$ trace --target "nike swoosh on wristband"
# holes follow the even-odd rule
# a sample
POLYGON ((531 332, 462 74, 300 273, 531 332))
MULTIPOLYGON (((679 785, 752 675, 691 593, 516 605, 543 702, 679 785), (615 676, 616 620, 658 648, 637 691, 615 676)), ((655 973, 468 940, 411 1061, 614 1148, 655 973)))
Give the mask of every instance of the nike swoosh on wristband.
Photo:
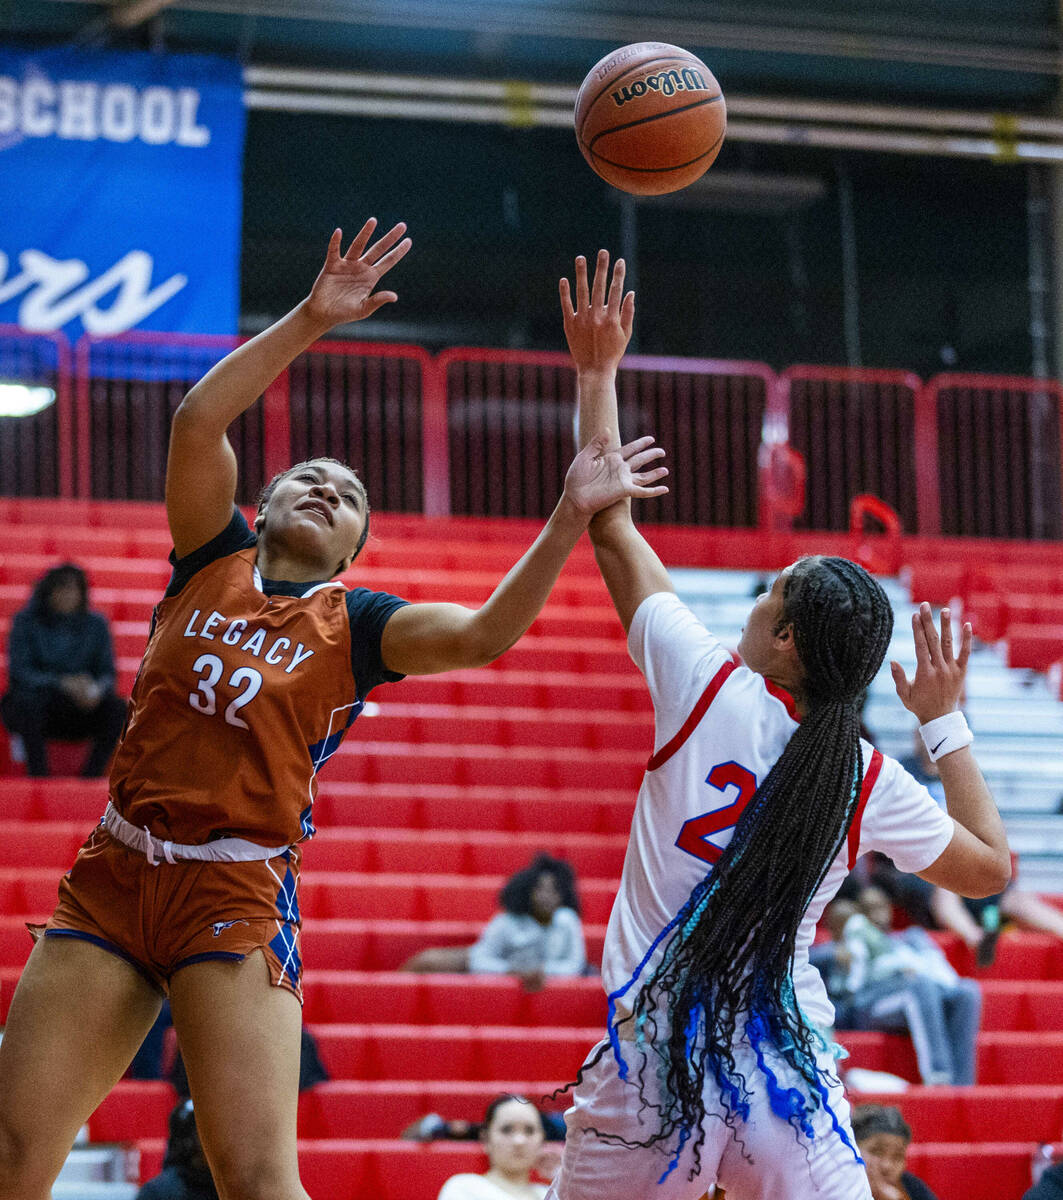
POLYGON ((937 752, 947 739, 947 735, 945 739, 944 737, 936 746, 931 749, 931 754, 936 754, 937 752))

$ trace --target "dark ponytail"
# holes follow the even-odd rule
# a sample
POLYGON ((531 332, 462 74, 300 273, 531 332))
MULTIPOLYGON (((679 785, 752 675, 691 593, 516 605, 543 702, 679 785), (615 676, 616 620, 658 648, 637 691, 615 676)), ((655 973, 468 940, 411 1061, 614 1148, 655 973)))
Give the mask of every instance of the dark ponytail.
MULTIPOLYGON (((640 1145, 672 1145, 671 1171, 692 1136, 695 1171, 699 1169, 706 1079, 719 1084, 727 1124, 733 1131, 749 1111, 747 1080, 738 1071, 732 1047, 744 1034, 755 1053, 773 1112, 811 1137, 810 1113, 824 1106, 840 1132, 815 1060, 824 1040, 805 1020, 794 998, 791 972, 796 936, 807 907, 847 837, 861 787, 860 710, 863 695, 883 661, 893 629, 893 612, 884 590, 865 570, 843 558, 811 557, 794 564, 784 586, 783 626, 790 624, 803 671, 803 720, 742 814, 727 849, 656 942, 632 980, 610 997, 610 1010, 633 985, 654 952, 663 947, 661 960, 632 1005, 637 1043, 649 1051, 650 1068, 661 1077, 661 1102, 647 1098, 642 1064, 638 1084, 642 1101, 660 1115, 658 1131, 640 1145), (807 1092, 781 1085, 763 1057, 768 1047, 781 1056, 808 1085, 807 1092)), ((627 1074, 612 1022, 610 1032, 623 1076, 627 1074)))

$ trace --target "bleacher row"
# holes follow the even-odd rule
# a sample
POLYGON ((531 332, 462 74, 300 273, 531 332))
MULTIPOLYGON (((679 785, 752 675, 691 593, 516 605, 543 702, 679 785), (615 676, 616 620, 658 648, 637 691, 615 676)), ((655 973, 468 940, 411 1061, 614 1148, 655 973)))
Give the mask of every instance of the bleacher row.
MULTIPOLYGON (((555 981, 533 995, 508 978, 406 975, 395 969, 424 946, 469 943, 493 912, 500 883, 541 849, 570 859, 578 873, 590 956, 597 960, 623 856, 633 800, 653 737, 648 702, 586 545, 579 547, 546 611, 528 636, 489 669, 418 679, 380 688, 324 774, 314 816, 320 833, 305 849, 302 897, 307 1020, 333 1079, 302 1096, 299 1156, 309 1194, 331 1200, 433 1200, 444 1178, 458 1170, 483 1168, 476 1145, 421 1145, 397 1139, 402 1128, 427 1111, 474 1120, 501 1090, 545 1097, 572 1076, 602 1032, 605 1004, 597 979, 555 981)), ((979 1042, 978 1088, 917 1088, 882 1100, 900 1105, 916 1134, 910 1162, 943 1200, 1017 1200, 1027 1185, 1033 1146, 1063 1136, 1063 945, 1045 936, 1007 932, 984 980, 985 1015, 979 1042)), ((0 644, 35 578, 58 559, 72 558, 88 568, 95 602, 114 620, 124 688, 130 686, 152 607, 168 577, 164 514, 156 505, 0 501, 0 644)), ((50 912, 57 881, 103 809, 107 789, 98 781, 28 779, 4 778, 0 830, 7 853, 0 874, 0 1018, 31 944, 23 924, 50 912)), ((375 538, 350 580, 415 597, 478 603, 532 539, 527 523, 422 520, 374 514, 375 538)), ((122 1081, 89 1122, 94 1140, 132 1141, 139 1145, 144 1178, 159 1170, 172 1094, 167 1084, 122 1081)), ((917 1078, 911 1047, 905 1038, 875 1033, 842 1033, 851 1064, 917 1078)), ((973 972, 970 952, 949 937, 941 939, 958 970, 973 972)))

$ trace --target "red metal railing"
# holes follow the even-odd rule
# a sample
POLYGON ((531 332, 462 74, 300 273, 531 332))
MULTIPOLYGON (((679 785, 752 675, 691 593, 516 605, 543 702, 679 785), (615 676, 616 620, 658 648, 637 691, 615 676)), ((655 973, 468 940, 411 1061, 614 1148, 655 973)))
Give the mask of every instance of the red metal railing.
MULTIPOLYGON (((903 533, 1025 539, 1063 539, 1063 388, 1059 383, 1001 376, 942 375, 924 384, 912 373, 795 365, 777 374, 762 363, 630 356, 617 381, 623 436, 652 432, 668 452, 671 492, 644 514, 655 522, 772 531, 795 529, 848 530, 853 497, 875 496, 896 512, 903 533)), ((322 341, 298 358, 229 432, 240 463, 241 501, 250 501, 274 472, 307 456, 331 453, 359 468, 377 508, 430 514, 542 516, 556 503, 572 453, 576 379, 567 354, 455 348, 434 357, 418 346, 322 341)), ((54 386, 58 404, 31 418, 0 418, 0 494, 161 499, 170 416, 187 390, 237 339, 135 332, 108 339, 83 337, 72 355, 64 337, 0 327, 0 376, 54 386)))

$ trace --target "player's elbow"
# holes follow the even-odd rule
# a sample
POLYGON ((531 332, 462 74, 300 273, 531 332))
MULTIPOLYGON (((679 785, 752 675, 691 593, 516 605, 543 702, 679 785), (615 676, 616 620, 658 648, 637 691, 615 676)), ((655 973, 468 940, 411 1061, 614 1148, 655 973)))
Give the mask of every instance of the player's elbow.
POLYGON ((972 899, 979 899, 997 895, 1005 890, 1012 878, 1012 869, 1010 852, 1006 848, 1002 851, 998 850, 985 862, 976 879, 972 878, 964 889, 963 894, 972 899))

